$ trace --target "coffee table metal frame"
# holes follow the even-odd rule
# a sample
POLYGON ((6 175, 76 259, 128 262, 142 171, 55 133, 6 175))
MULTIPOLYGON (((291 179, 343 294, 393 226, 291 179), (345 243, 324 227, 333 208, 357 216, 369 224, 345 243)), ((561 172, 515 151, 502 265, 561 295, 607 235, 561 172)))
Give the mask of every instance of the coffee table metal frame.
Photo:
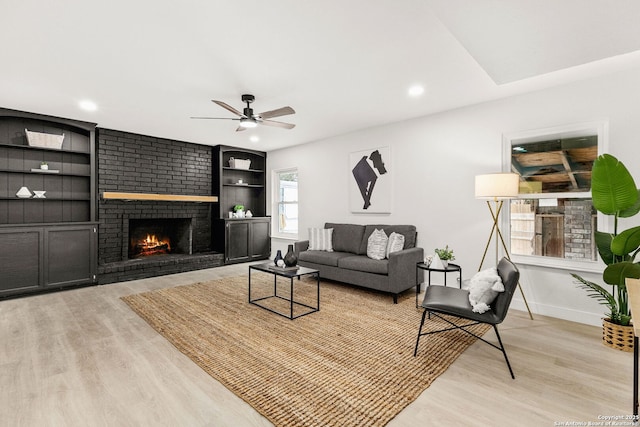
POLYGON ((263 263, 265 264, 249 265, 249 275, 248 284, 249 290, 248 295, 249 303, 256 305, 264 309, 292 320, 296 318, 316 312, 320 310, 320 279, 318 270, 300 266, 295 270, 288 270, 279 268, 270 263, 263 263), (315 275, 316 279, 317 294, 315 307, 295 300, 294 295, 294 278, 299 279, 306 275, 315 275), (252 299, 251 290, 251 275, 253 269, 262 272, 272 274, 274 278, 273 291, 273 295, 252 299), (272 298, 278 298, 289 302, 289 313, 285 314, 277 311, 260 303, 260 302, 272 298), (279 276, 290 279, 290 297, 278 295, 277 288, 277 280, 279 276), (310 310, 294 316, 294 306, 300 306, 308 308, 310 310))

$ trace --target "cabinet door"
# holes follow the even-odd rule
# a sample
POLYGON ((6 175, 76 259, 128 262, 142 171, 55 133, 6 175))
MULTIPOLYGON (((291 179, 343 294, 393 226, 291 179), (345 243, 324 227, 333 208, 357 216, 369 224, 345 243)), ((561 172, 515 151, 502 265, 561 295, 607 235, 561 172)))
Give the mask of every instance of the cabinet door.
POLYGON ((89 225, 80 225, 45 228, 45 264, 44 286, 49 287, 56 287, 90 283, 95 282, 97 265, 96 260, 97 247, 96 230, 95 226, 89 225))
POLYGON ((270 221, 254 221, 251 225, 251 258, 254 259, 268 258, 270 255, 270 221))
POLYGON ((0 229, 0 260, 2 260, 2 266, 0 282, 0 295, 25 292, 38 289, 42 280, 42 250, 42 228, 13 228, 9 230, 0 229))
POLYGON ((250 225, 248 221, 230 221, 226 223, 226 262, 235 262, 248 260, 249 256, 249 247, 250 225))

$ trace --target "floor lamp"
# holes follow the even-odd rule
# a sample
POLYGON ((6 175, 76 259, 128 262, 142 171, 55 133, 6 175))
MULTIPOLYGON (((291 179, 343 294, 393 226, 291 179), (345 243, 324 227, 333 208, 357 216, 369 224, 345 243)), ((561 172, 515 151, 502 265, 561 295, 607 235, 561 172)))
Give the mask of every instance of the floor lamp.
MULTIPOLYGON (((519 175, 514 173, 495 173, 491 174, 477 175, 475 178, 475 197, 478 199, 485 199, 493 220, 493 225, 480 264, 478 271, 482 269, 485 259, 493 238, 495 238, 495 261, 497 266, 499 253, 499 245, 501 244, 506 258, 511 259, 499 225, 499 218, 503 205, 504 200, 516 197, 518 193, 519 183, 519 175)), ((530 317, 533 320, 532 314, 522 288, 518 281, 518 286, 530 317)))

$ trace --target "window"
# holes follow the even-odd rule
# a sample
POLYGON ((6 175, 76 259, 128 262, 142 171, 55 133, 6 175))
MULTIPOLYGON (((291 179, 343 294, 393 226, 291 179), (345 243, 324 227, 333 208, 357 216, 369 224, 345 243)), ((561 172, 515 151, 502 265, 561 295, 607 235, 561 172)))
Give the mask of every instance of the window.
POLYGON ((285 170, 275 171, 275 187, 276 193, 275 198, 277 206, 277 226, 278 234, 297 236, 298 230, 298 176, 297 169, 289 169, 285 170))
MULTIPOLYGON (((594 234, 598 226, 598 216, 591 202, 591 169, 595 160, 604 150, 606 134, 606 123, 599 122, 574 125, 510 135, 504 138, 506 164, 505 169, 520 175, 519 197, 511 201, 506 217, 509 225, 510 252, 519 262, 584 270, 597 270, 598 257, 594 234)), ((601 224, 602 228, 607 228, 607 224, 601 224)))

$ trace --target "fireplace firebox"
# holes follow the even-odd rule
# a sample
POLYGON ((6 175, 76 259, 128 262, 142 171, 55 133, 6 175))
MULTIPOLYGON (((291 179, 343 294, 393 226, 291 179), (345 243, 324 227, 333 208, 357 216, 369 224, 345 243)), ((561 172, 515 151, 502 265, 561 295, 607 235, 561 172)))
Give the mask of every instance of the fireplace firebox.
POLYGON ((129 244, 128 259, 160 255, 173 254, 192 254, 192 223, 191 218, 157 218, 155 219, 129 219, 129 244))

